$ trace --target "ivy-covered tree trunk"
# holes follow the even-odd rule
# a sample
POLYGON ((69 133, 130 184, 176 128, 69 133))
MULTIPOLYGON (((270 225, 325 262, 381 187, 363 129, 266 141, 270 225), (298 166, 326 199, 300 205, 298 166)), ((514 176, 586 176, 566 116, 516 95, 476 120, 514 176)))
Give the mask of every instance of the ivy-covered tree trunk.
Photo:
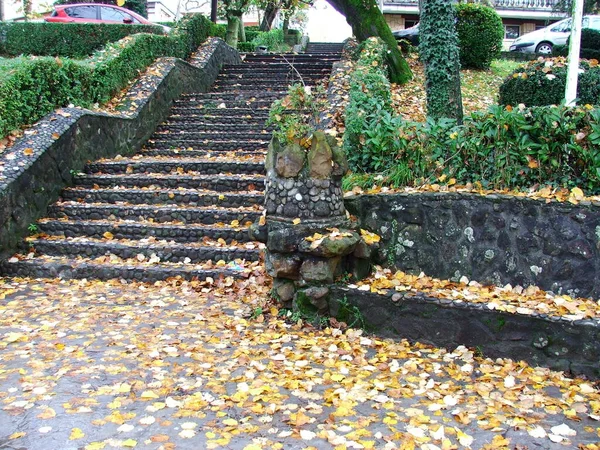
POLYGON ((279 11, 279 3, 273 2, 268 2, 268 3, 265 9, 263 18, 260 24, 260 31, 267 31, 271 30, 273 22, 279 11))
POLYGON ((451 0, 422 0, 421 4, 420 25, 420 44, 419 48, 420 58, 425 67, 427 106, 427 115, 432 118, 453 118, 462 124, 463 112, 460 79, 460 58, 457 34, 454 23, 455 19, 453 3, 451 0))
POLYGON ((238 42, 246 42, 245 26, 243 20, 243 18, 240 18, 239 22, 238 38, 238 42))
POLYGON ((240 27, 239 23, 241 20, 241 15, 239 16, 232 13, 228 13, 227 18, 226 43, 232 47, 237 48, 239 28, 240 27))
POLYGON ((399 50, 398 45, 375 0, 327 0, 336 10, 345 16, 348 23, 352 28, 354 36, 361 42, 372 36, 378 36, 387 44, 389 51, 387 59, 391 81, 397 83, 404 83, 408 81, 412 78, 412 73, 406 61, 399 50))

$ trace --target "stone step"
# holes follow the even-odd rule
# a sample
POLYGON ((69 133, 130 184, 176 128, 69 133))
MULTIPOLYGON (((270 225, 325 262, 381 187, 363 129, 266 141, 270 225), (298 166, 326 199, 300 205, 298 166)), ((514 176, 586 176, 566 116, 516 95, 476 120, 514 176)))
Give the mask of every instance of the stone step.
MULTIPOLYGON (((211 92, 220 92, 237 93, 254 92, 258 89, 262 89, 264 93, 273 92, 287 92, 290 85, 295 83, 282 82, 269 84, 265 83, 239 82, 237 83, 225 84, 216 82, 211 88, 211 92)), ((313 86, 317 83, 309 79, 308 79, 303 82, 308 86, 313 86)))
POLYGON ((201 192, 197 190, 175 189, 128 189, 122 188, 100 189, 67 188, 62 192, 61 196, 64 201, 73 201, 91 203, 107 203, 114 204, 119 203, 165 205, 179 205, 231 207, 249 207, 253 205, 261 205, 265 202, 263 194, 258 192, 239 192, 219 193, 212 191, 201 192))
POLYGON ((149 282, 161 281, 176 277, 187 280, 204 280, 210 277, 215 280, 223 277, 242 278, 247 276, 248 270, 239 265, 205 268, 188 265, 163 263, 155 264, 137 264, 130 262, 119 264, 106 262, 102 263, 84 259, 53 257, 45 257, 15 262, 7 261, 0 263, 0 271, 8 276, 39 278, 86 279, 110 280, 116 278, 149 282))
POLYGON ((233 227, 229 225, 208 225, 165 223, 116 221, 102 220, 92 221, 73 220, 43 219, 38 222, 39 232, 54 236, 74 237, 83 236, 99 239, 103 239, 108 232, 116 239, 139 239, 153 237, 157 239, 172 240, 176 242, 197 242, 206 237, 216 240, 221 239, 228 243, 233 241, 242 242, 250 241, 248 227, 244 225, 233 227))
POLYGON ((258 63, 262 63, 271 65, 281 63, 295 66, 298 64, 321 64, 329 62, 333 63, 339 60, 339 55, 327 53, 317 55, 313 54, 303 53, 292 55, 263 54, 249 53, 245 55, 244 61, 244 65, 248 64, 255 65, 258 63))
POLYGON ((101 220, 105 219, 112 220, 147 221, 151 220, 155 223, 175 222, 204 224, 208 225, 216 223, 230 223, 236 220, 240 223, 255 222, 261 214, 262 209, 259 204, 252 208, 240 207, 236 208, 200 207, 192 207, 185 205, 153 205, 124 203, 120 204, 92 204, 66 201, 68 202, 58 202, 50 206, 49 211, 50 217, 72 220, 101 220))
POLYGON ((155 137, 149 140, 148 144, 157 149, 192 148, 209 148, 216 151, 247 150, 262 150, 267 149, 270 139, 248 141, 244 139, 228 139, 221 141, 213 139, 209 140, 205 139, 201 140, 197 139, 174 137, 165 135, 164 137, 155 137))
POLYGON ((247 191, 264 191, 264 176, 207 175, 173 174, 166 175, 150 173, 151 174, 128 174, 106 175, 102 174, 77 176, 75 180, 78 186, 91 188, 95 186, 104 187, 113 187, 140 188, 153 186, 163 188, 173 188, 200 189, 210 190, 220 192, 226 192, 238 190, 247 191))
MULTIPOLYGON (((252 72, 240 73, 223 72, 217 77, 216 82, 220 84, 226 82, 241 82, 239 81, 254 82, 259 81, 264 83, 268 83, 286 81, 290 84, 299 81, 298 74, 292 69, 285 72, 257 73, 252 72)), ((316 71, 312 73, 308 72, 302 73, 302 79, 321 80, 325 78, 322 71, 316 71)))
POLYGON ((183 132, 201 132, 206 133, 210 132, 217 133, 244 134, 248 133, 259 134, 264 134, 263 131, 269 133, 273 130, 272 126, 266 127, 264 121, 251 124, 237 123, 206 123, 202 116, 195 116, 193 117, 182 118, 177 121, 168 121, 158 126, 154 134, 161 134, 168 133, 175 134, 183 132))
POLYGON ((213 117, 223 119, 230 119, 255 117, 257 118, 268 117, 270 108, 272 101, 263 107, 257 108, 248 107, 245 102, 232 102, 227 102, 226 107, 224 108, 217 108, 213 107, 209 108, 205 107, 201 102, 194 103, 196 104, 186 106, 182 105, 174 106, 171 110, 171 117, 182 117, 200 115, 205 115, 209 117, 213 117))
POLYGON ((151 139, 163 138, 163 137, 175 140, 195 140, 209 142, 218 142, 234 140, 255 141, 270 141, 271 137, 271 133, 267 130, 255 131, 242 130, 240 131, 234 130, 232 126, 230 131, 196 131, 178 130, 174 132, 166 131, 155 132, 151 137, 151 139))
POLYGON ((85 173, 120 174, 159 173, 176 173, 181 174, 189 171, 200 172, 204 174, 220 174, 224 173, 233 174, 262 174, 265 170, 263 161, 249 160, 235 161, 223 159, 207 160, 203 160, 187 158, 170 158, 158 159, 160 158, 128 159, 123 159, 117 160, 104 160, 88 164, 85 168, 85 173))
POLYGON ((197 102, 201 101, 205 104, 208 102, 212 102, 216 108, 220 103, 230 101, 236 101, 245 102, 248 106, 254 103, 264 103, 271 99, 271 101, 282 97, 287 94, 287 89, 277 91, 270 91, 266 92, 262 90, 246 91, 242 94, 233 92, 217 92, 197 93, 183 94, 175 103, 177 106, 187 102, 197 102))
POLYGON ((256 158, 265 158, 266 154, 266 145, 265 148, 254 150, 239 150, 235 151, 227 150, 206 150, 190 148, 142 148, 139 154, 151 157, 194 157, 221 156, 225 157, 232 154, 236 157, 243 157, 250 156, 256 158))
POLYGON ((174 114, 169 117, 160 127, 169 127, 173 126, 176 127, 183 123, 198 124, 205 124, 213 126, 217 128, 233 124, 237 126, 245 126, 262 127, 265 123, 269 116, 266 110, 263 114, 257 115, 248 114, 247 116, 233 116, 227 117, 226 115, 188 114, 184 115, 174 114), (227 125, 222 125, 225 120, 227 121, 227 125))
POLYGON ((55 239, 31 238, 26 241, 37 253, 52 256, 56 256, 97 258, 109 254, 114 255, 122 259, 137 259, 141 262, 148 260, 153 256, 160 258, 160 262, 177 263, 196 263, 211 260, 215 262, 221 260, 228 262, 238 259, 249 261, 257 261, 260 257, 260 251, 257 244, 246 243, 253 248, 246 248, 243 244, 226 246, 215 241, 182 244, 171 241, 157 241, 150 239, 135 241, 102 240, 77 237, 79 238, 61 238, 55 239))
POLYGON ((224 66, 221 73, 228 74, 262 73, 266 76, 271 76, 271 74, 296 73, 311 75, 317 73, 321 73, 325 76, 329 76, 332 66, 332 62, 327 62, 323 63, 296 63, 293 67, 286 63, 260 63, 231 66, 224 66))

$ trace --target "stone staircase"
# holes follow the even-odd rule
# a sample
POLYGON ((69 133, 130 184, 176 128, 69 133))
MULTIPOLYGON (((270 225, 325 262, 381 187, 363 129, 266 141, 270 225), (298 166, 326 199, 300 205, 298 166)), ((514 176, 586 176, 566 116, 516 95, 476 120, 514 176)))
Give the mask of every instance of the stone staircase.
POLYGON ((243 276, 254 262, 259 260, 261 244, 249 240, 248 226, 262 214, 264 182, 264 157, 272 132, 265 124, 271 102, 284 96, 289 85, 302 79, 307 86, 319 83, 330 74, 332 63, 340 58, 341 45, 311 44, 308 54, 246 54, 244 64, 225 66, 210 92, 185 94, 173 106, 170 117, 158 127, 143 149, 133 156, 101 160, 89 164, 75 179, 75 185, 64 190, 61 199, 49 208, 49 215, 31 228, 35 234, 25 240, 28 249, 2 263, 1 270, 4 275, 16 276, 107 279, 118 278, 154 281, 178 276, 187 279, 227 276, 243 276))

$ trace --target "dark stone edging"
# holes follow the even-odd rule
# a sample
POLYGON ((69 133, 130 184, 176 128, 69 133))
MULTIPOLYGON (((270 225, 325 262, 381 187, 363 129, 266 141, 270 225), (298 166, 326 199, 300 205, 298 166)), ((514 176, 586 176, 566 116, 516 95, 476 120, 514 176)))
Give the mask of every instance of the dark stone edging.
POLYGON ((367 195, 345 198, 346 208, 359 219, 360 226, 381 235, 379 262, 391 263, 401 270, 411 273, 423 272, 432 277, 457 281, 463 276, 484 284, 523 286, 534 285, 548 291, 582 297, 600 298, 600 202, 581 201, 576 205, 565 202, 497 194, 482 195, 471 193, 445 192, 423 192, 367 195))
POLYGON ((344 310, 355 307, 361 314, 367 329, 382 337, 403 338, 453 350, 460 345, 478 349, 485 357, 524 360, 528 363, 566 372, 571 375, 584 376, 594 379, 600 378, 600 320, 584 320, 572 321, 554 316, 535 316, 491 310, 484 304, 475 304, 435 298, 422 294, 403 295, 390 290, 384 295, 336 286, 331 288, 330 316, 344 318, 344 310))
POLYGON ((49 114, 26 132, 24 136, 10 149, 0 155, 0 258, 7 256, 17 248, 27 231, 28 226, 44 215, 48 206, 58 198, 62 189, 73 182, 73 171, 80 171, 88 161, 119 154, 128 155, 136 151, 151 136, 157 125, 166 118, 175 99, 185 92, 206 92, 213 83, 222 65, 242 63, 238 53, 218 38, 210 38, 190 60, 191 64, 174 58, 161 58, 149 69, 149 74, 137 81, 128 92, 118 109, 123 113, 111 114, 91 111, 79 108, 64 108, 49 114))

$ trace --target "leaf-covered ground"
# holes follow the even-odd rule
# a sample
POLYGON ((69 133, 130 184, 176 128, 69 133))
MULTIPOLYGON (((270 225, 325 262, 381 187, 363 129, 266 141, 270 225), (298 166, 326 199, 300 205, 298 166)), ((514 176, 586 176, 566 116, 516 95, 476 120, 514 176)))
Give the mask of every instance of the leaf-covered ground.
POLYGON ((397 449, 545 449, 600 448, 600 395, 593 382, 564 378, 562 374, 508 360, 483 360, 462 346, 452 351, 367 336, 359 330, 334 328, 319 329, 284 321, 267 299, 268 281, 258 270, 246 280, 237 282, 230 279, 202 282, 164 282, 153 284, 83 281, 0 280, 0 447, 18 449, 91 449, 132 448, 155 449, 341 449, 352 448, 397 449))
MULTIPOLYGON (((478 70, 461 70, 461 85, 463 105, 465 114, 476 111, 483 110, 497 102, 498 91, 499 87, 507 76, 522 63, 506 60, 494 60, 489 70, 482 71, 478 70)), ((424 122, 426 118, 426 101, 424 68, 415 55, 409 55, 407 59, 413 72, 413 79, 405 85, 392 85, 392 97, 396 111, 403 117, 408 120, 424 122)))

